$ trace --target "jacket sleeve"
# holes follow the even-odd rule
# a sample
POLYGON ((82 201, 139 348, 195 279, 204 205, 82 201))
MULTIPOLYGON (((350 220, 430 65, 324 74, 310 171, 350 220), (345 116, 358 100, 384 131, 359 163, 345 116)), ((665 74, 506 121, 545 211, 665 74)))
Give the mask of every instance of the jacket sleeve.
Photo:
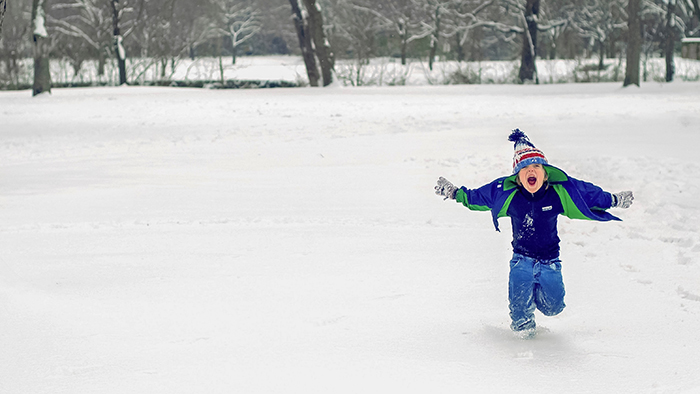
POLYGON ((601 188, 591 183, 579 180, 573 178, 569 178, 574 187, 578 190, 586 205, 592 210, 602 211, 611 208, 612 202, 612 197, 611 193, 605 191, 601 188))
POLYGON ((468 189, 463 186, 458 190, 455 197, 456 201, 463 204, 463 205, 471 210, 480 211, 490 211, 494 206, 498 192, 502 189, 502 182, 500 179, 475 189, 468 189))

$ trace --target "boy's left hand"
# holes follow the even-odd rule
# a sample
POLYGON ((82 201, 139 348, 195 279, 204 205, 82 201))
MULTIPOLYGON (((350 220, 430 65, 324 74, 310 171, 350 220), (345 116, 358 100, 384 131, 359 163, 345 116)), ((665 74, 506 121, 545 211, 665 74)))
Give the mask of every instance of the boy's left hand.
POLYGON ((611 207, 628 208, 632 205, 632 201, 634 200, 633 191, 624 191, 622 192, 612 194, 613 202, 611 207))
POLYGON ((443 177, 439 177, 437 184, 434 189, 435 189, 435 194, 446 197, 443 200, 450 199, 455 199, 455 196, 457 189, 452 183, 443 177))

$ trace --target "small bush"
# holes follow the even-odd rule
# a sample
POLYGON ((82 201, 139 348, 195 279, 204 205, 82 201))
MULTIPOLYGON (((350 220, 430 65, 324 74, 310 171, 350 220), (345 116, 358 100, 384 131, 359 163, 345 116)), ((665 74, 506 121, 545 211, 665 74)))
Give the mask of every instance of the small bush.
POLYGON ((481 68, 475 71, 472 67, 459 65, 454 71, 449 74, 445 80, 445 84, 455 85, 466 84, 481 84, 481 68))

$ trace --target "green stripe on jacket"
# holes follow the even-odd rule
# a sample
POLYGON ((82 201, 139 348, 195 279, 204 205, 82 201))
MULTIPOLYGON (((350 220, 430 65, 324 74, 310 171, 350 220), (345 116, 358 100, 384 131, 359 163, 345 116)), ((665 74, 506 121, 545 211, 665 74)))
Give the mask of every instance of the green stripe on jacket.
POLYGON ((512 200, 517 192, 517 190, 514 190, 508 197, 499 212, 497 217, 499 218, 508 216, 507 213, 509 206, 512 200))
POLYGON ((483 205, 477 205, 468 203, 468 199, 467 195, 462 189, 458 189, 458 190, 455 196, 456 201, 463 204, 463 205, 471 210, 478 211, 489 211, 491 208, 487 206, 483 205))
POLYGON ((559 184, 554 184, 550 186, 552 186, 559 196, 563 207, 564 211, 563 215, 572 219, 593 220, 593 219, 587 216, 576 206, 568 192, 563 185, 559 184))

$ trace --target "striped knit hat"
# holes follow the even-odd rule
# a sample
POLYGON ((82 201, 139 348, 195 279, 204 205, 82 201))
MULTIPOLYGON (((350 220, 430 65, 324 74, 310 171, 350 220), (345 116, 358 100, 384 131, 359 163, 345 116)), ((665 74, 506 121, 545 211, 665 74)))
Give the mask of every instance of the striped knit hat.
POLYGON ((514 143, 513 174, 517 174, 521 169, 535 163, 544 164, 549 164, 543 152, 538 149, 532 144, 527 136, 519 129, 513 130, 508 139, 514 143))

